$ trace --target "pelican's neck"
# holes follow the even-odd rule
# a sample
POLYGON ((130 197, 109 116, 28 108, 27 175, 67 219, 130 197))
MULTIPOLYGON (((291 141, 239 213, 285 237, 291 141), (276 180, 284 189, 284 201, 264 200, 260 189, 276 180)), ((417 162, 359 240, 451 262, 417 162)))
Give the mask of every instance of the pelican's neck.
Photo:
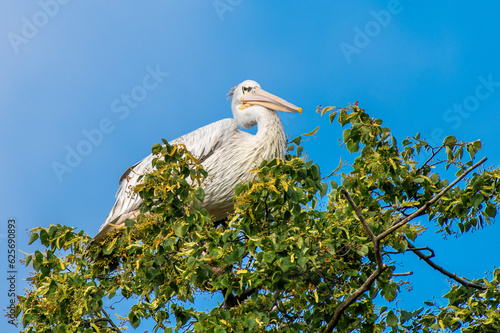
POLYGON ((261 147, 266 147, 263 157, 268 160, 278 157, 282 158, 286 149, 286 138, 280 118, 276 112, 265 108, 261 108, 258 113, 257 118, 257 122, 258 130, 255 136, 256 141, 258 141, 261 147))

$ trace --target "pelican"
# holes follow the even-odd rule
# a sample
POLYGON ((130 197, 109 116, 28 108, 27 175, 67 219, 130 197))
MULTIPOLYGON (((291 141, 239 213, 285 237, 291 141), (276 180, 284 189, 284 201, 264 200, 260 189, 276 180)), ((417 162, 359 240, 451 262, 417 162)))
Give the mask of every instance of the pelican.
MULTIPOLYGON (((200 128, 169 142, 171 144, 184 144, 189 151, 196 157, 208 173, 209 177, 202 185, 205 193, 205 199, 200 206, 207 209, 214 221, 221 220, 234 210, 233 198, 235 185, 240 182, 253 179, 256 175, 248 172, 255 168, 264 160, 271 160, 277 157, 283 157, 286 149, 286 139, 282 124, 276 111, 302 113, 302 109, 278 97, 263 90, 258 83, 252 80, 247 80, 229 90, 228 96, 231 100, 233 119, 229 118, 220 120, 200 128), (257 125, 258 130, 255 136, 238 128, 248 129, 257 125)), ((119 180, 119 188, 116 195, 116 202, 91 243, 101 239, 105 234, 114 230, 129 218, 133 219, 137 216, 139 207, 142 201, 139 195, 129 193, 139 182, 139 176, 151 170, 151 164, 154 156, 150 155, 126 170, 119 180)))

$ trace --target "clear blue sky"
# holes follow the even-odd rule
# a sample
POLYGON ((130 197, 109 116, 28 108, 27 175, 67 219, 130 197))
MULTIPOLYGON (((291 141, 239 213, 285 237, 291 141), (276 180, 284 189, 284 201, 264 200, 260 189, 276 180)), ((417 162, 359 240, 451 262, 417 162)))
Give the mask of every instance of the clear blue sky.
MULTIPOLYGON (((26 229, 58 223, 80 227, 93 236, 112 206, 120 175, 128 167, 149 154, 151 145, 163 138, 170 140, 206 124, 231 116, 230 104, 225 98, 229 88, 246 79, 255 79, 265 89, 304 108, 304 114, 282 116, 286 132, 293 137, 321 126, 317 137, 306 144, 307 153, 327 173, 338 165, 339 157, 350 158, 338 145, 341 129, 315 114, 317 104, 343 106, 356 100, 373 116, 381 119, 401 138, 421 132, 423 136, 439 143, 448 134, 467 140, 481 139, 485 146, 480 156, 489 156, 488 165, 499 165, 500 83, 499 3, 495 1, 393 1, 247 1, 243 0, 189 1, 97 1, 42 0, 25 2, 2 2, 0 28, 0 150, 1 154, 0 229, 0 299, 5 300, 7 219, 16 218, 18 249, 32 253, 37 246, 28 246, 26 229), (80 152, 78 157, 68 157, 69 151, 80 152)), ((500 226, 496 224, 466 237, 445 241, 431 232, 416 244, 436 249, 436 262, 468 278, 479 277, 499 263, 496 255, 500 226)), ((406 253, 401 271, 413 270, 413 292, 401 296, 399 305, 415 308, 424 300, 444 294, 447 283, 445 278, 406 253)), ((18 293, 26 286, 22 280, 29 273, 18 264, 18 293)))

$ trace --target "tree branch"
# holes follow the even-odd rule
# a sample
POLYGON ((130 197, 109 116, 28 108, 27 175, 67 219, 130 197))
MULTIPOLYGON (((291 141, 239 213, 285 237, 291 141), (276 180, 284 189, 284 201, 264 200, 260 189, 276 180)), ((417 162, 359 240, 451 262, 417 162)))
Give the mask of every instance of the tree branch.
POLYGON ((368 225, 366 221, 362 215, 360 210, 355 203, 350 195, 345 188, 341 188, 341 192, 346 198, 349 202, 356 214, 358 218, 362 224, 365 231, 367 233, 371 240, 374 245, 374 250, 377 266, 381 266, 383 265, 381 253, 379 247, 379 243, 376 238, 376 237, 371 230, 368 225))
POLYGON ((487 158, 485 157, 469 168, 454 181, 445 188, 431 199, 432 200, 427 201, 424 205, 414 212, 407 217, 399 221, 392 226, 381 233, 376 237, 379 241, 386 237, 395 231, 408 223, 416 217, 422 214, 431 206, 468 174, 487 160, 487 158))
POLYGON ((422 250, 429 251, 430 253, 430 254, 425 256, 425 257, 430 258, 434 257, 435 255, 434 251, 431 248, 427 247, 422 247, 418 248, 409 248, 404 251, 404 252, 388 251, 384 253, 387 254, 400 254, 405 252, 408 251, 422 250))
POLYGON ((107 319, 108 323, 111 325, 111 329, 116 332, 119 333, 121 333, 121 330, 116 326, 107 313, 102 307, 101 309, 102 313, 104 314, 107 319))
POLYGON ((440 266, 436 265, 433 261, 430 260, 430 256, 426 256, 421 252, 412 244, 408 241, 408 246, 411 251, 416 254, 419 258, 423 260, 429 265, 436 270, 452 279, 466 287, 470 287, 476 289, 484 290, 488 289, 485 286, 469 282, 458 276, 457 275, 446 270, 440 266))
MULTIPOLYGON (((380 248, 380 241, 418 216, 422 214, 469 173, 488 159, 485 157, 469 168, 449 185, 427 202, 420 208, 408 216, 402 219, 383 232, 376 236, 372 232, 362 214, 361 211, 345 188, 341 188, 341 193, 345 196, 362 224, 365 231, 373 243, 375 256, 377 267, 375 271, 369 276, 367 280, 346 299, 339 305, 323 333, 331 333, 338 323, 341 316, 348 307, 353 303, 365 292, 370 288, 373 283, 383 272, 388 267, 383 263, 380 248)), ((413 252, 422 256, 421 258, 434 268, 458 282, 476 288, 483 289, 484 287, 466 281, 434 264, 430 259, 415 248, 413 252)))
POLYGON ((346 189, 342 187, 341 193, 346 197, 364 228, 366 232, 372 241, 374 246, 374 251, 377 267, 375 271, 370 275, 366 281, 338 306, 332 318, 323 332, 326 333, 331 333, 338 323, 344 311, 360 297, 364 292, 368 291, 375 280, 384 272, 387 267, 383 262, 379 244, 380 242, 370 229, 359 208, 355 203, 346 189))
POLYGON ((373 283, 383 272, 386 268, 388 267, 384 265, 383 267, 379 266, 377 268, 368 278, 363 284, 363 285, 356 290, 345 300, 339 305, 334 314, 328 325, 322 333, 331 333, 335 327, 338 323, 342 314, 358 297, 369 289, 373 283))
POLYGON ((444 148, 444 146, 440 146, 435 152, 433 150, 432 156, 422 164, 422 165, 417 171, 417 173, 421 171, 427 164, 428 163, 444 148))

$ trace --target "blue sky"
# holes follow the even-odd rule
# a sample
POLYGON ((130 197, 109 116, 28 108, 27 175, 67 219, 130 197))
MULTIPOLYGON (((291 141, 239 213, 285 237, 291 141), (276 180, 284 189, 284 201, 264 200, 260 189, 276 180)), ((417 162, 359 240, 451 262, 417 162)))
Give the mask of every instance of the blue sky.
MULTIPOLYGON (((448 134, 467 140, 481 139, 485 146, 480 156, 488 156, 488 165, 499 165, 500 56, 498 2, 489 0, 476 5, 468 1, 323 1, 254 1, 240 0, 192 1, 111 1, 41 0, 25 2, 2 2, 0 26, 0 150, 2 154, 0 203, 1 300, 7 292, 5 281, 7 219, 16 218, 18 249, 32 253, 37 246, 27 246, 27 229, 59 223, 82 228, 91 235, 97 231, 113 204, 119 177, 126 168, 149 154, 151 145, 163 138, 170 140, 211 122, 231 116, 230 103, 224 98, 230 88, 246 79, 257 80, 266 90, 304 108, 303 115, 282 115, 286 133, 293 137, 321 126, 317 136, 306 144, 307 153, 327 173, 338 165, 339 157, 351 159, 337 143, 343 130, 315 114, 317 104, 343 106, 358 100, 371 116, 383 119, 400 139, 419 133, 438 144, 448 134), (127 95, 136 96, 127 102, 127 95)), ((436 249, 438 264, 469 278, 479 277, 499 263, 490 253, 495 253, 500 226, 494 225, 470 235, 445 241, 430 232, 416 244, 436 249)), ((423 301, 443 294, 447 285, 445 278, 406 253, 401 271, 414 270, 412 293, 402 295, 399 305, 415 309, 423 301)), ((17 289, 21 293, 28 271, 18 266, 17 289)))

